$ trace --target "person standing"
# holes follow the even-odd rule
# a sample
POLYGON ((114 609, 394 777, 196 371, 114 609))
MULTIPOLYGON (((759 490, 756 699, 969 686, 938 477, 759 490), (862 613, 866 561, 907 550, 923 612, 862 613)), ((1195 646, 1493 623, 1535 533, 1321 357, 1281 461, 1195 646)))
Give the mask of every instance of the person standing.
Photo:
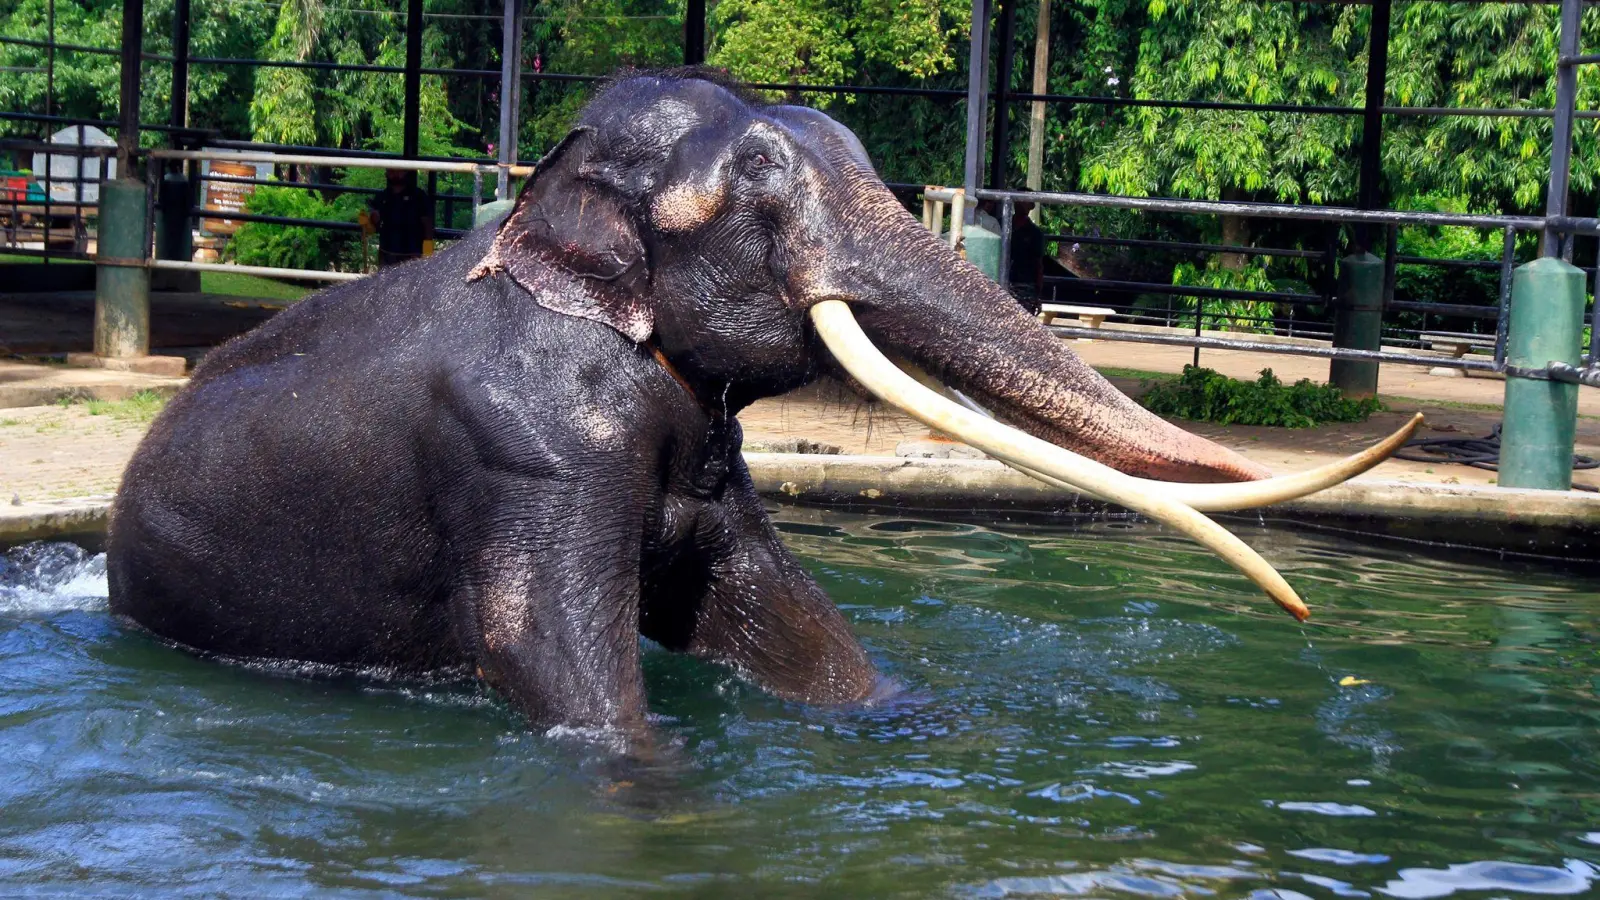
POLYGON ((369 234, 376 229, 379 239, 378 264, 380 268, 431 255, 434 243, 434 223, 432 198, 418 187, 415 171, 388 169, 386 173, 386 189, 370 199, 368 210, 362 216, 362 229, 369 234))

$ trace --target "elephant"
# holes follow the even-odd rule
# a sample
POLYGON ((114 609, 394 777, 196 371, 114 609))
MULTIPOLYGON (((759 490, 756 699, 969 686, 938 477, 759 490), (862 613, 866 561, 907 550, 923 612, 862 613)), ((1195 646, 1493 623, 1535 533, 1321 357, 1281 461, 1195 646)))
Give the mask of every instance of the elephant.
POLYGON ((107 549, 111 609, 164 641, 210 656, 416 673, 455 671, 480 679, 530 725, 648 732, 640 637, 724 665, 775 696, 808 704, 870 703, 887 685, 837 609, 777 536, 741 454, 741 409, 830 375, 864 378, 862 363, 843 364, 845 343, 863 335, 952 390, 940 401, 1025 445, 1014 461, 1042 477, 1146 510, 1180 497, 1176 520, 1210 523, 1195 510, 1264 502, 1253 486, 1274 484, 1263 467, 1148 413, 1098 375, 1003 290, 921 226, 885 187, 856 136, 820 111, 765 102, 708 70, 623 72, 596 92, 569 133, 538 162, 508 214, 434 255, 318 292, 205 356, 138 446, 113 504, 107 549), (992 418, 952 404, 950 396, 992 411, 992 418))

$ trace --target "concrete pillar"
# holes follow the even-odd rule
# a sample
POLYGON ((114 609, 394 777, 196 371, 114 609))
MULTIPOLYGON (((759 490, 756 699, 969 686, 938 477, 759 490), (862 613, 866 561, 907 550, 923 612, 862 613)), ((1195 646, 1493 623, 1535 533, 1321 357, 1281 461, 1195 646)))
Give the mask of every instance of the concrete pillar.
POLYGON ((979 225, 968 225, 963 227, 963 243, 966 259, 982 271, 993 280, 999 283, 1000 246, 1001 236, 979 225))
POLYGON ((502 199, 479 205, 474 211, 474 228, 480 227, 508 213, 514 205, 514 199, 502 199))
POLYGON ((114 359, 146 356, 149 349, 149 270, 139 265, 114 264, 143 261, 146 251, 146 185, 139 181, 119 177, 101 185, 98 230, 98 256, 114 262, 98 264, 97 271, 94 341, 94 355, 114 359))
MULTIPOLYGON (((1381 344, 1381 322, 1383 302, 1384 262, 1370 253, 1362 252, 1340 260, 1338 292, 1332 343, 1335 348, 1379 351, 1381 344)), ((1377 362, 1335 359, 1330 362, 1329 382, 1347 397, 1358 399, 1373 397, 1377 392, 1379 366, 1377 362)))
POLYGON ((144 182, 119 177, 101 184, 97 240, 96 297, 92 354, 68 353, 68 364, 153 374, 182 375, 186 364, 182 357, 150 356, 150 270, 143 265, 147 249, 147 190, 144 182))
MULTIPOLYGON (((1578 385, 1506 374, 1499 482, 1502 486, 1556 490, 1570 490, 1575 433, 1578 385)), ((1541 370, 1554 360, 1579 366, 1586 282, 1582 271, 1557 257, 1543 257, 1520 267, 1514 272, 1507 349, 1508 365, 1541 370)))

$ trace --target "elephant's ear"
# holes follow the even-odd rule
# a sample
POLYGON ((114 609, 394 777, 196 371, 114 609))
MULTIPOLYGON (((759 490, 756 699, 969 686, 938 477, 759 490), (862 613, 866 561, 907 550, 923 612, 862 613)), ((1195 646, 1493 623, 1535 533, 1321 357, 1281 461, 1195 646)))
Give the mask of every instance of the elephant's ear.
POLYGON ((501 225, 492 247, 469 277, 469 281, 502 271, 530 293, 537 303, 556 312, 606 323, 639 344, 648 339, 653 331, 653 314, 648 304, 649 276, 646 253, 637 225, 623 197, 598 174, 603 170, 588 159, 595 145, 593 131, 583 126, 570 133, 538 163, 512 210, 501 225))

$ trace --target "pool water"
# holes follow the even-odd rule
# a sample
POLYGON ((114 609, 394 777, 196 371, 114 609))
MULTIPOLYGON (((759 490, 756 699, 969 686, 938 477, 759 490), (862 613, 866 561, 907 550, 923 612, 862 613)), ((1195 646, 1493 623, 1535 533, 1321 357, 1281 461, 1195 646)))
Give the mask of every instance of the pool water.
POLYGON ((0 895, 467 897, 709 896, 1513 897, 1600 894, 1600 585, 1590 573, 1482 556, 1445 558, 1415 545, 1358 543, 1330 535, 1249 528, 1240 531, 1305 594, 1315 616, 1302 628, 1195 545, 1153 526, 1098 520, 1067 526, 973 525, 784 509, 779 524, 903 694, 880 708, 811 709, 771 699, 716 667, 652 649, 644 663, 664 751, 649 764, 620 760, 585 735, 527 732, 502 704, 470 683, 396 683, 369 676, 315 677, 203 661, 154 641, 107 614, 103 558, 68 544, 33 544, 0 554, 0 895))

